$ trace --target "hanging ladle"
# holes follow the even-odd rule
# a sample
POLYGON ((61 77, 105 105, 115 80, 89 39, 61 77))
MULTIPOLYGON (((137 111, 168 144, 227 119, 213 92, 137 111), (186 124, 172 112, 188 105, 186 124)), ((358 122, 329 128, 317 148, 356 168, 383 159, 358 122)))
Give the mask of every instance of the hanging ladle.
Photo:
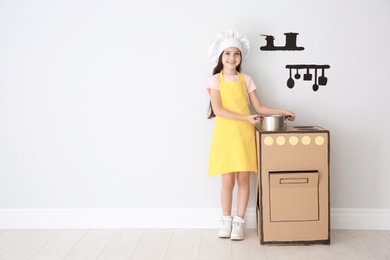
POLYGON ((299 73, 298 69, 296 69, 296 74, 294 76, 295 79, 300 79, 301 75, 299 73))
POLYGON ((289 70, 289 79, 287 80, 287 84, 288 88, 293 88, 295 83, 293 79, 292 78, 291 67, 289 70))
POLYGON ((313 91, 317 91, 319 89, 319 85, 317 83, 317 69, 315 69, 315 76, 314 83, 312 89, 313 87, 313 91))

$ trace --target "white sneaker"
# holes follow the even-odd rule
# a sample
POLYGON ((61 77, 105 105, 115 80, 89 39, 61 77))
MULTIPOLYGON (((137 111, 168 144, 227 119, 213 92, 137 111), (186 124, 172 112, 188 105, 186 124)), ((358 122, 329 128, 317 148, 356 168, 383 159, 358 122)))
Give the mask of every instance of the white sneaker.
POLYGON ((218 237, 223 238, 230 238, 232 229, 232 223, 233 217, 231 216, 224 216, 221 218, 222 226, 219 231, 218 236, 218 237))
POLYGON ((240 217, 236 216, 235 216, 233 220, 232 225, 231 240, 243 240, 245 237, 245 232, 244 228, 245 224, 245 220, 240 217))

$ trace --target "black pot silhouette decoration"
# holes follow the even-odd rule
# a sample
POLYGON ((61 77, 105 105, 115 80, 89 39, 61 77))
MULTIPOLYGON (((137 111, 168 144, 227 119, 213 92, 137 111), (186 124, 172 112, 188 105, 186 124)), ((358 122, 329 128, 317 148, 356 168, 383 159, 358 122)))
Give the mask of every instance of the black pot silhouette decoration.
POLYGON ((288 32, 290 33, 284 33, 286 40, 285 46, 274 46, 274 36, 261 34, 261 36, 265 36, 267 44, 264 46, 260 47, 260 50, 267 51, 299 51, 304 50, 304 47, 297 47, 296 42, 298 33, 288 32))
POLYGON ((329 69, 331 67, 328 65, 317 65, 311 64, 309 65, 297 64, 295 65, 286 65, 286 68, 289 69, 289 77, 287 81, 287 87, 291 89, 295 86, 295 82, 293 78, 292 77, 292 70, 296 68, 296 73, 294 76, 295 79, 300 79, 301 75, 299 74, 299 70, 305 70, 306 73, 303 76, 303 80, 306 81, 311 81, 313 77, 312 73, 310 73, 310 70, 314 70, 314 83, 312 87, 313 91, 318 91, 320 85, 321 86, 326 86, 328 81, 327 77, 325 75, 325 69, 329 69), (321 70, 321 76, 317 77, 317 70, 321 70))

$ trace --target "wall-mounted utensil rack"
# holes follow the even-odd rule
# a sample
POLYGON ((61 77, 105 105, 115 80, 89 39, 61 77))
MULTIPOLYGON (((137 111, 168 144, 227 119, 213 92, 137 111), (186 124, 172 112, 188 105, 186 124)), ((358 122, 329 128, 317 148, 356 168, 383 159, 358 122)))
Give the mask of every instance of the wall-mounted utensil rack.
POLYGON ((328 65, 320 65, 310 64, 306 65, 302 64, 297 64, 293 65, 286 65, 286 68, 289 69, 289 77, 287 81, 287 87, 292 89, 295 85, 295 81, 292 77, 292 70, 294 69, 296 70, 296 74, 294 76, 295 79, 300 79, 301 75, 299 74, 299 70, 306 70, 306 72, 303 76, 303 80, 306 81, 310 81, 313 79, 312 74, 309 70, 314 70, 314 83, 312 87, 313 91, 317 91, 319 88, 319 86, 326 86, 328 80, 326 76, 325 75, 325 69, 329 69, 331 67, 328 65), (317 70, 321 70, 321 76, 317 77, 317 70))

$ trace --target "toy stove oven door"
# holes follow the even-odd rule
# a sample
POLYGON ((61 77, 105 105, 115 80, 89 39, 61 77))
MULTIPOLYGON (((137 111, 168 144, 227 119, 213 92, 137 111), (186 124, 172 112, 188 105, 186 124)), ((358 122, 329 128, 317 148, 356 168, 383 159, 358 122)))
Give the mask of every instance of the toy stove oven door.
POLYGON ((270 216, 270 222, 277 222, 308 221, 319 221, 319 208, 318 171, 304 171, 306 172, 295 171, 291 172, 269 172, 269 194, 270 216))

